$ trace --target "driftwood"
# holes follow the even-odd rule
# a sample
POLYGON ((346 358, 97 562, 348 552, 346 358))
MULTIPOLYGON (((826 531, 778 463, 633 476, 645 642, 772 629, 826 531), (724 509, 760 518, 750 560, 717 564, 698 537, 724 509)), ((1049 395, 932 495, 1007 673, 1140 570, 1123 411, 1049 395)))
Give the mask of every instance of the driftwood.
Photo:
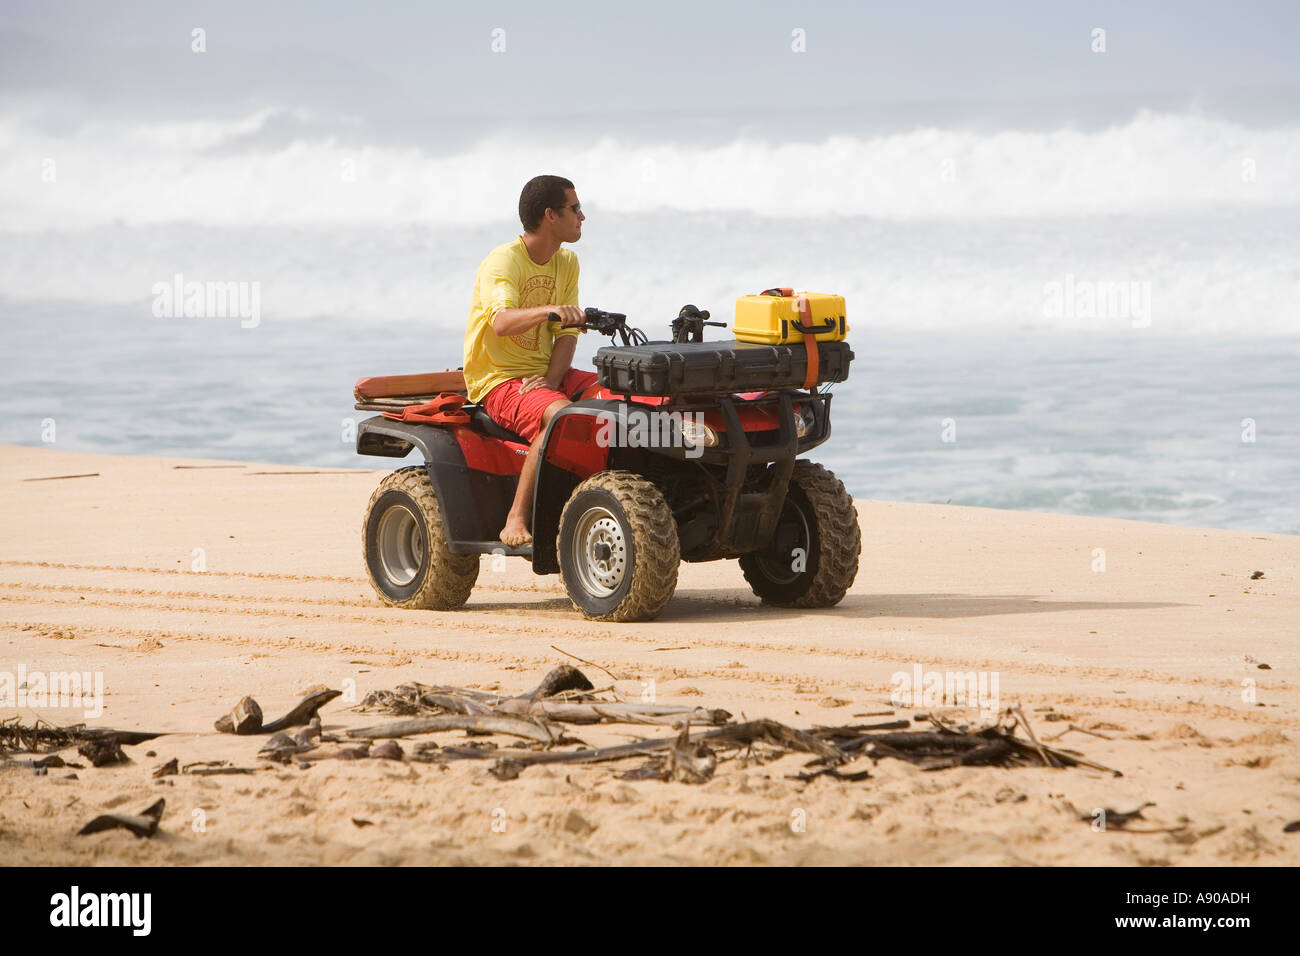
POLYGON ((491 707, 477 700, 448 694, 436 693, 431 692, 423 695, 420 701, 427 706, 449 713, 469 715, 486 715, 492 713, 491 707))
POLYGON ((838 748, 803 731, 796 730, 771 720, 757 720, 720 728, 692 737, 679 736, 575 751, 519 752, 501 754, 490 772, 502 779, 514 779, 526 766, 545 763, 591 763, 622 759, 631 756, 648 755, 674 748, 685 751, 707 743, 719 748, 742 748, 762 741, 785 749, 811 753, 829 760, 842 760, 838 748))
POLYGON ((186 772, 191 775, 230 775, 251 774, 257 772, 257 768, 235 767, 205 767, 196 769, 186 772))
POLYGON ((330 759, 340 759, 347 760, 368 758, 370 754, 369 742, 362 742, 352 746, 337 746, 323 747, 282 759, 265 755, 270 759, 275 759, 283 763, 296 762, 301 766, 306 766, 312 763, 330 759))
POLYGON ((255 734, 261 730, 263 722, 263 714, 259 704, 250 696, 245 696, 236 705, 229 714, 219 719, 214 725, 219 732, 242 735, 255 734))
POLYGON ((465 730, 504 734, 523 738, 546 744, 558 742, 559 733, 541 722, 508 716, 484 715, 445 715, 417 718, 378 725, 349 729, 345 732, 348 737, 370 739, 395 738, 449 730, 465 730))
POLYGON ((323 689, 307 695, 284 716, 267 724, 262 724, 262 709, 252 697, 243 697, 232 711, 215 722, 214 726, 219 732, 246 735, 261 733, 273 733, 292 727, 307 724, 316 719, 320 708, 342 694, 341 690, 323 689))
POLYGON ((77 738, 87 740, 111 739, 120 745, 129 746, 164 736, 165 732, 147 732, 127 731, 103 728, 90 728, 78 726, 75 730, 77 738))
POLYGON ((341 695, 341 691, 329 689, 322 689, 306 696, 285 716, 262 726, 261 733, 273 733, 291 727, 306 725, 317 719, 319 709, 341 695))
POLYGON ((157 831, 160 820, 165 808, 165 799, 159 799, 138 815, 116 814, 101 815, 93 819, 79 830, 77 835, 86 835, 116 828, 126 828, 137 837, 147 838, 153 836, 157 831))
POLYGON ((595 688, 582 672, 571 665, 564 664, 558 666, 548 673, 537 687, 527 694, 523 695, 527 700, 537 700, 570 690, 589 691, 595 688))
POLYGON ((838 768, 865 755, 875 761, 887 757, 906 760, 928 771, 957 766, 1091 766, 1119 776, 1119 771, 1089 762, 1078 756, 1044 747, 1041 743, 1021 740, 1014 735, 1014 727, 997 726, 970 733, 944 728, 937 731, 882 731, 851 727, 818 727, 804 732, 770 720, 758 720, 718 728, 689 737, 685 729, 678 736, 575 751, 478 751, 456 755, 462 758, 497 758, 490 771, 500 779, 514 779, 529 765, 549 763, 596 763, 638 756, 652 756, 652 761, 623 775, 623 779, 675 779, 698 783, 711 775, 721 752, 766 744, 782 752, 805 752, 814 755, 811 771, 794 776, 807 782, 823 775, 843 781, 861 781, 871 776, 868 771, 843 772, 838 768))
POLYGON ((554 701, 544 700, 531 701, 526 698, 515 698, 504 702, 497 708, 498 712, 511 713, 523 716, 536 716, 563 723, 588 724, 607 722, 652 724, 678 724, 684 721, 697 724, 724 725, 731 717, 730 713, 721 709, 709 710, 699 707, 554 701))
POLYGON ((500 749, 494 741, 473 741, 463 744, 451 744, 441 747, 433 741, 419 742, 410 756, 411 760, 427 763, 446 763, 461 759, 473 759, 488 756, 487 751, 496 752, 500 749))
MULTIPOLYGON (((615 722, 622 723, 680 725, 684 722, 709 725, 724 725, 732 716, 725 710, 695 707, 629 703, 595 699, 593 685, 579 669, 567 664, 553 668, 535 688, 525 693, 505 698, 462 688, 429 686, 416 683, 400 685, 396 689, 370 692, 356 709, 363 712, 378 711, 400 716, 520 717, 560 723, 587 724, 615 722)), ((460 725, 417 724, 411 726, 428 729, 403 730, 401 736, 445 729, 456 729, 460 725)), ((479 720, 466 729, 493 730, 486 721, 479 720)), ((554 743, 553 735, 546 739, 530 736, 542 743, 554 743)))
POLYGON ((560 665, 547 674, 539 685, 529 692, 510 698, 464 688, 426 685, 415 683, 400 685, 392 691, 384 690, 371 692, 355 709, 362 712, 382 712, 400 716, 451 714, 475 715, 506 714, 527 715, 534 703, 559 695, 594 690, 593 685, 580 671, 569 665, 560 665))
POLYGON ((0 722, 0 754, 6 751, 36 753, 51 753, 79 743, 93 741, 113 741, 120 745, 133 745, 162 736, 162 732, 143 732, 118 730, 107 728, 91 728, 81 724, 59 727, 38 719, 33 726, 22 725, 18 716, 0 722))
POLYGON ((857 782, 870 778, 870 772, 865 770, 847 773, 841 771, 835 767, 824 767, 820 769, 795 775, 789 775, 789 779, 796 779, 804 782, 808 782, 818 777, 825 776, 845 782, 857 782))
POLYGON ((1047 747, 1036 741, 1029 743, 1014 736, 1014 726, 1009 729, 999 725, 971 733, 963 733, 940 726, 941 730, 874 734, 839 745, 844 752, 859 750, 875 759, 890 757, 907 760, 926 770, 937 770, 966 765, 1031 766, 1062 767, 1085 766, 1118 776, 1122 775, 1119 771, 1087 760, 1080 756, 1047 747))
POLYGON ((491 713, 492 704, 500 702, 500 696, 465 688, 425 685, 417 683, 402 684, 393 690, 377 690, 370 693, 353 709, 361 713, 379 712, 396 716, 435 715, 440 713, 485 714, 491 713))
MULTIPOLYGON (((530 765, 602 763, 637 757, 649 758, 643 765, 622 775, 622 779, 663 779, 699 783, 711 778, 722 761, 739 757, 765 762, 793 752, 811 756, 805 771, 791 777, 808 783, 820 777, 849 782, 869 779, 870 771, 842 769, 862 757, 903 759, 928 771, 957 766, 1054 767, 1087 766, 1119 775, 1074 753, 1045 746, 1034 734, 1022 711, 1007 711, 1001 723, 974 731, 948 725, 938 717, 926 715, 934 730, 909 730, 910 720, 797 729, 769 719, 731 723, 728 711, 698 707, 631 703, 599 697, 613 688, 597 691, 579 669, 565 664, 550 671, 534 689, 511 697, 460 687, 411 683, 369 694, 354 710, 377 710, 408 718, 344 731, 340 737, 322 733, 318 717, 296 737, 276 733, 261 750, 260 757, 305 767, 324 759, 384 758, 428 763, 491 759, 490 772, 501 779, 514 779, 530 765), (610 746, 560 750, 556 747, 579 742, 563 736, 561 725, 598 723, 672 725, 681 729, 675 735, 610 746), (456 730, 516 737, 533 744, 501 748, 490 740, 443 746, 431 741, 418 742, 408 757, 395 739, 456 730), (1029 740, 1015 736, 1022 725, 1029 740)), ((263 733, 290 718, 260 728, 263 733)), ((310 696, 295 711, 306 711, 310 696)), ((861 716, 893 716, 890 711, 861 716)), ((330 700, 339 692, 323 691, 330 700)))
POLYGON ((908 719, 899 720, 875 724, 863 725, 853 725, 834 727, 815 726, 810 732, 819 736, 835 738, 842 737, 850 740, 861 739, 859 735, 866 732, 908 729, 911 723, 908 719))
POLYGON ((1044 764, 1051 766, 1057 766, 1053 758, 1045 748, 1039 742, 1021 708, 1018 705, 1013 711, 1020 723, 1025 729, 1028 736, 1036 749, 1044 764))

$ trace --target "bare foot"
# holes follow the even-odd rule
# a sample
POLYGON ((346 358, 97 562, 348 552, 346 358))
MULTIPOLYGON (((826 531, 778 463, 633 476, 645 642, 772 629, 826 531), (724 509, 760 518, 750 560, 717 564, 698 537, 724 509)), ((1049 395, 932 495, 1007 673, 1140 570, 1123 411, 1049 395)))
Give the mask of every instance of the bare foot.
POLYGON ((524 522, 520 519, 509 517, 499 536, 500 540, 507 545, 513 547, 523 545, 532 542, 532 537, 524 522))

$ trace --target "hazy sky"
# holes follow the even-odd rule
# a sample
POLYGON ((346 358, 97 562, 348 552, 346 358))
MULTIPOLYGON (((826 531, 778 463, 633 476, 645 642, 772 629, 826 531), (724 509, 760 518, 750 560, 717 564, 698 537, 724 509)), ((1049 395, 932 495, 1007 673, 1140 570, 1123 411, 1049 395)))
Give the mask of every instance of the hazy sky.
POLYGON ((382 127, 439 116, 522 122, 616 110, 677 115, 703 110, 771 110, 773 125, 800 110, 916 101, 1083 102, 1178 106, 1190 102, 1292 102, 1300 83, 1300 2, 1040 2, 742 3, 658 2, 630 5, 603 2, 529 3, 279 3, 270 8, 265 0, 222 0, 210 3, 5 0, 0 29, 0 95, 10 100, 37 97, 72 119, 92 109, 146 118, 216 116, 268 105, 314 109, 332 116, 353 115, 382 127), (207 53, 191 53, 191 29, 205 29, 207 53), (1106 53, 1091 52, 1091 30, 1106 29, 1106 53), (791 52, 793 29, 806 30, 806 53, 791 52), (505 53, 491 52, 495 28, 504 29, 505 53))

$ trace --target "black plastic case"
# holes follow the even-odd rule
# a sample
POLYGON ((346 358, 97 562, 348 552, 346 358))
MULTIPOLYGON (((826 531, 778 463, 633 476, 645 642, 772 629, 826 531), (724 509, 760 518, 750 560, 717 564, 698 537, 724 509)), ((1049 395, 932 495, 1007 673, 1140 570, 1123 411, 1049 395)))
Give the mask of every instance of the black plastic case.
MULTIPOLYGON (((626 394, 664 396, 691 393, 730 392, 802 387, 807 369, 807 353, 805 344, 767 345, 730 340, 698 343, 654 343, 638 346, 599 348, 594 360, 600 384, 610 390, 626 394)), ((847 342, 819 342, 819 384, 845 380, 854 355, 847 342)))

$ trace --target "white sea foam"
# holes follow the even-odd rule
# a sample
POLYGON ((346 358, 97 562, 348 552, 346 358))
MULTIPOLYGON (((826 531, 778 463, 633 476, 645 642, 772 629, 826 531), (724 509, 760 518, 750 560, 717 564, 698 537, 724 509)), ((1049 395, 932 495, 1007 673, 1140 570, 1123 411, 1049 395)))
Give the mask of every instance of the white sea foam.
POLYGON ((936 129, 786 142, 754 139, 707 146, 612 135, 586 148, 532 141, 533 150, 497 138, 446 151, 354 143, 345 121, 267 109, 223 122, 82 125, 56 136, 26 112, 0 115, 0 299, 148 305, 152 286, 180 272, 202 282, 261 282, 266 321, 336 315, 366 322, 418 317, 451 332, 463 324, 474 270, 488 249, 518 233, 513 211, 519 184, 543 167, 574 177, 589 215, 580 253, 583 302, 627 312, 646 325, 662 324, 687 300, 726 316, 736 296, 778 283, 838 292, 849 299, 850 321, 857 329, 1030 328, 1120 330, 1141 323, 1147 333, 1298 334, 1300 325, 1300 126, 1253 128, 1192 113, 1140 113, 1125 123, 1091 131, 975 132, 936 129), (1115 314, 1061 298, 1058 290, 1100 290, 1118 284, 1144 291, 1142 316, 1115 314), (270 127, 310 130, 286 139, 261 135, 270 127))
MULTIPOLYGON (((751 214, 592 214, 579 245, 582 303, 622 311, 657 335, 683 303, 692 302, 728 320, 736 296, 782 283, 845 295, 851 325, 859 337, 887 327, 914 331, 988 328, 1110 331, 1149 336, 1213 333, 1284 335, 1300 334, 1300 236, 1288 211, 1256 210, 1224 215, 894 223, 845 218, 829 229, 823 222, 781 222, 751 214), (1059 308, 1060 290, 1098 289, 1112 283, 1149 284, 1149 307, 1134 317, 1074 298, 1070 309, 1059 308)), ((410 318, 452 335, 463 328, 476 266, 489 249, 518 233, 518 223, 499 218, 494 224, 467 226, 380 225, 217 228, 196 225, 118 226, 25 234, 0 232, 0 297, 19 302, 61 301, 91 304, 133 304, 143 318, 151 318, 152 288, 179 273, 195 281, 260 283, 264 322, 332 316, 373 323, 410 318)))
POLYGON ((340 123, 338 135, 306 134, 281 145, 267 146, 256 134, 286 111, 263 110, 230 120, 148 124, 90 123, 62 136, 49 133, 21 112, 0 116, 0 195, 7 230, 89 227, 116 222, 138 225, 188 221, 223 226, 409 222, 470 224, 496 220, 513 204, 518 186, 542 165, 569 174, 592 209, 628 213, 662 209, 733 211, 788 218, 859 216, 896 221, 1054 217, 1178 212, 1231 204, 1247 207, 1300 203, 1300 125, 1254 128, 1199 115, 1140 112, 1127 122, 1096 130, 975 132, 926 128, 877 136, 834 136, 801 140, 743 139, 720 145, 637 141, 611 134, 593 143, 531 138, 526 148, 504 134, 438 153, 412 147, 353 144, 340 123), (43 181, 47 161, 54 161, 54 182, 43 181))

